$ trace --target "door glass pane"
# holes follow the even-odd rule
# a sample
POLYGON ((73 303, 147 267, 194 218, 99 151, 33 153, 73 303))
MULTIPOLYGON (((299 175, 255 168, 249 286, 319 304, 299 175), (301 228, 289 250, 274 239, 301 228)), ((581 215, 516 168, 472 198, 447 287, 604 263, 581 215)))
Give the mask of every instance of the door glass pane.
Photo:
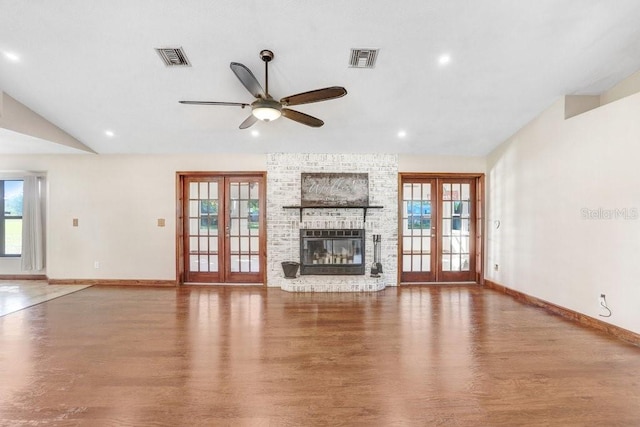
POLYGON ((240 221, 238 218, 234 218, 232 217, 230 224, 230 236, 238 236, 240 229, 240 221))
POLYGON ((407 272, 408 272, 412 271, 411 264, 411 255, 403 255, 402 260, 402 271, 407 272))
POLYGON ((421 255, 412 255, 412 271, 422 271, 421 266, 421 255))
POLYGON ((240 225, 239 232, 240 230, 240 235, 245 236, 249 235, 249 222, 247 218, 243 217, 240 220, 240 225))
POLYGON ((209 182, 202 182, 200 183, 199 184, 199 191, 197 195, 195 195, 197 199, 208 199, 209 189, 209 182))
POLYGON ((409 200, 421 200, 422 196, 422 184, 413 184, 412 187, 412 193, 409 194, 409 200))
POLYGON ((422 262, 421 271, 426 272, 430 271, 431 270, 430 265, 430 255, 423 255, 422 258, 422 262))
POLYGON ((230 186, 230 198, 233 200, 238 200, 240 197, 239 183, 231 183, 230 186))
POLYGON ((241 218, 245 218, 248 217, 249 213, 249 206, 248 199, 241 199, 239 204, 240 208, 240 212, 239 214, 241 218))
POLYGON ((236 272, 236 273, 241 271, 240 266, 240 256, 238 255, 231 255, 230 260, 230 271, 232 272, 236 272))
POLYGON ((430 253, 431 237, 423 237, 422 240, 422 248, 421 248, 423 253, 430 253))
POLYGON ((256 272, 254 271, 259 271, 259 256, 257 255, 251 255, 250 258, 250 266, 249 271, 256 272))
POLYGON ((462 192, 461 200, 465 200, 466 201, 470 200, 470 184, 461 184, 462 192))
POLYGON ((463 254, 461 257, 461 261, 462 261, 460 270, 463 271, 469 271, 470 267, 469 256, 469 254, 463 254))
POLYGON ((205 252, 209 253, 211 252, 209 246, 209 238, 205 236, 206 237, 200 237, 199 240, 199 245, 198 247, 201 252, 205 252))
POLYGON ((240 252, 243 253, 248 253, 250 250, 249 242, 249 238, 245 237, 241 237, 243 238, 240 238, 240 252))
POLYGON ((411 238, 411 248, 412 252, 421 252, 421 248, 422 238, 418 236, 411 238))
POLYGON ((442 271, 450 271, 451 269, 451 262, 450 255, 446 254, 448 255, 442 255, 442 271))
POLYGON ((458 255, 452 255, 451 260, 451 271, 460 271, 460 256, 458 255))
POLYGON ((442 217, 445 218, 451 218, 452 216, 452 203, 448 201, 444 201, 442 204, 442 217))
POLYGON ((452 220, 447 218, 443 218, 442 225, 442 235, 445 236, 450 236, 452 231, 452 220))
POLYGON ((193 272, 197 272, 199 271, 198 256, 196 255, 190 255, 189 258, 189 270, 193 272))

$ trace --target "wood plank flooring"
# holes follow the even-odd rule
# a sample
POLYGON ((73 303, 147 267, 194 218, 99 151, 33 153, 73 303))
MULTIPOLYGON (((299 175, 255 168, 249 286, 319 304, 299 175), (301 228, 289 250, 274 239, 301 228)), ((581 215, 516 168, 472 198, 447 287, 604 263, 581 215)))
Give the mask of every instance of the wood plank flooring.
POLYGON ((294 294, 275 289, 214 287, 170 288, 92 287, 0 317, 0 425, 15 426, 360 426, 640 426, 640 348, 479 287, 423 287, 393 288, 374 294, 294 294))

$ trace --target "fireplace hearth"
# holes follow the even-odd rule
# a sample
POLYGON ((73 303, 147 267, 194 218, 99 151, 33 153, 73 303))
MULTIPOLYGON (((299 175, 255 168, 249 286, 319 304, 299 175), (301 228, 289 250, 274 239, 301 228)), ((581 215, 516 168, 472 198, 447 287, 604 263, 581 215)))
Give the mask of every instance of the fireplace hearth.
POLYGON ((301 229, 300 234, 300 275, 365 275, 365 229, 301 229))

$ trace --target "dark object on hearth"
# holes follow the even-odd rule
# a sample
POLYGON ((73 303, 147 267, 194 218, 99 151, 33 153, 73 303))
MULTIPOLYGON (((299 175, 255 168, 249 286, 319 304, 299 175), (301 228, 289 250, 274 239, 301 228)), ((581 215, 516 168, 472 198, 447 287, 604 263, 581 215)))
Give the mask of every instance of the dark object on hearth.
POLYGON ((296 276, 298 269, 300 265, 298 262, 287 261, 281 263, 285 277, 286 278, 296 278, 296 276))
POLYGON ((379 263, 373 262, 370 272, 370 277, 380 277, 378 267, 379 263))
POLYGON ((381 262, 381 244, 380 246, 381 239, 381 235, 373 235, 374 253, 374 265, 376 266, 376 270, 377 274, 382 274, 383 270, 381 262))

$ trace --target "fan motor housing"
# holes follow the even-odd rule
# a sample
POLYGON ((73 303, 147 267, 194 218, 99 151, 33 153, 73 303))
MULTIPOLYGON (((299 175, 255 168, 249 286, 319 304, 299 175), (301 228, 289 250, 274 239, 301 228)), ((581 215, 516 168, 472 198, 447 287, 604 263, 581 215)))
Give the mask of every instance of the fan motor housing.
POLYGON ((269 62, 274 59, 274 54, 272 51, 265 49, 260 52, 260 58, 265 62, 269 62))

